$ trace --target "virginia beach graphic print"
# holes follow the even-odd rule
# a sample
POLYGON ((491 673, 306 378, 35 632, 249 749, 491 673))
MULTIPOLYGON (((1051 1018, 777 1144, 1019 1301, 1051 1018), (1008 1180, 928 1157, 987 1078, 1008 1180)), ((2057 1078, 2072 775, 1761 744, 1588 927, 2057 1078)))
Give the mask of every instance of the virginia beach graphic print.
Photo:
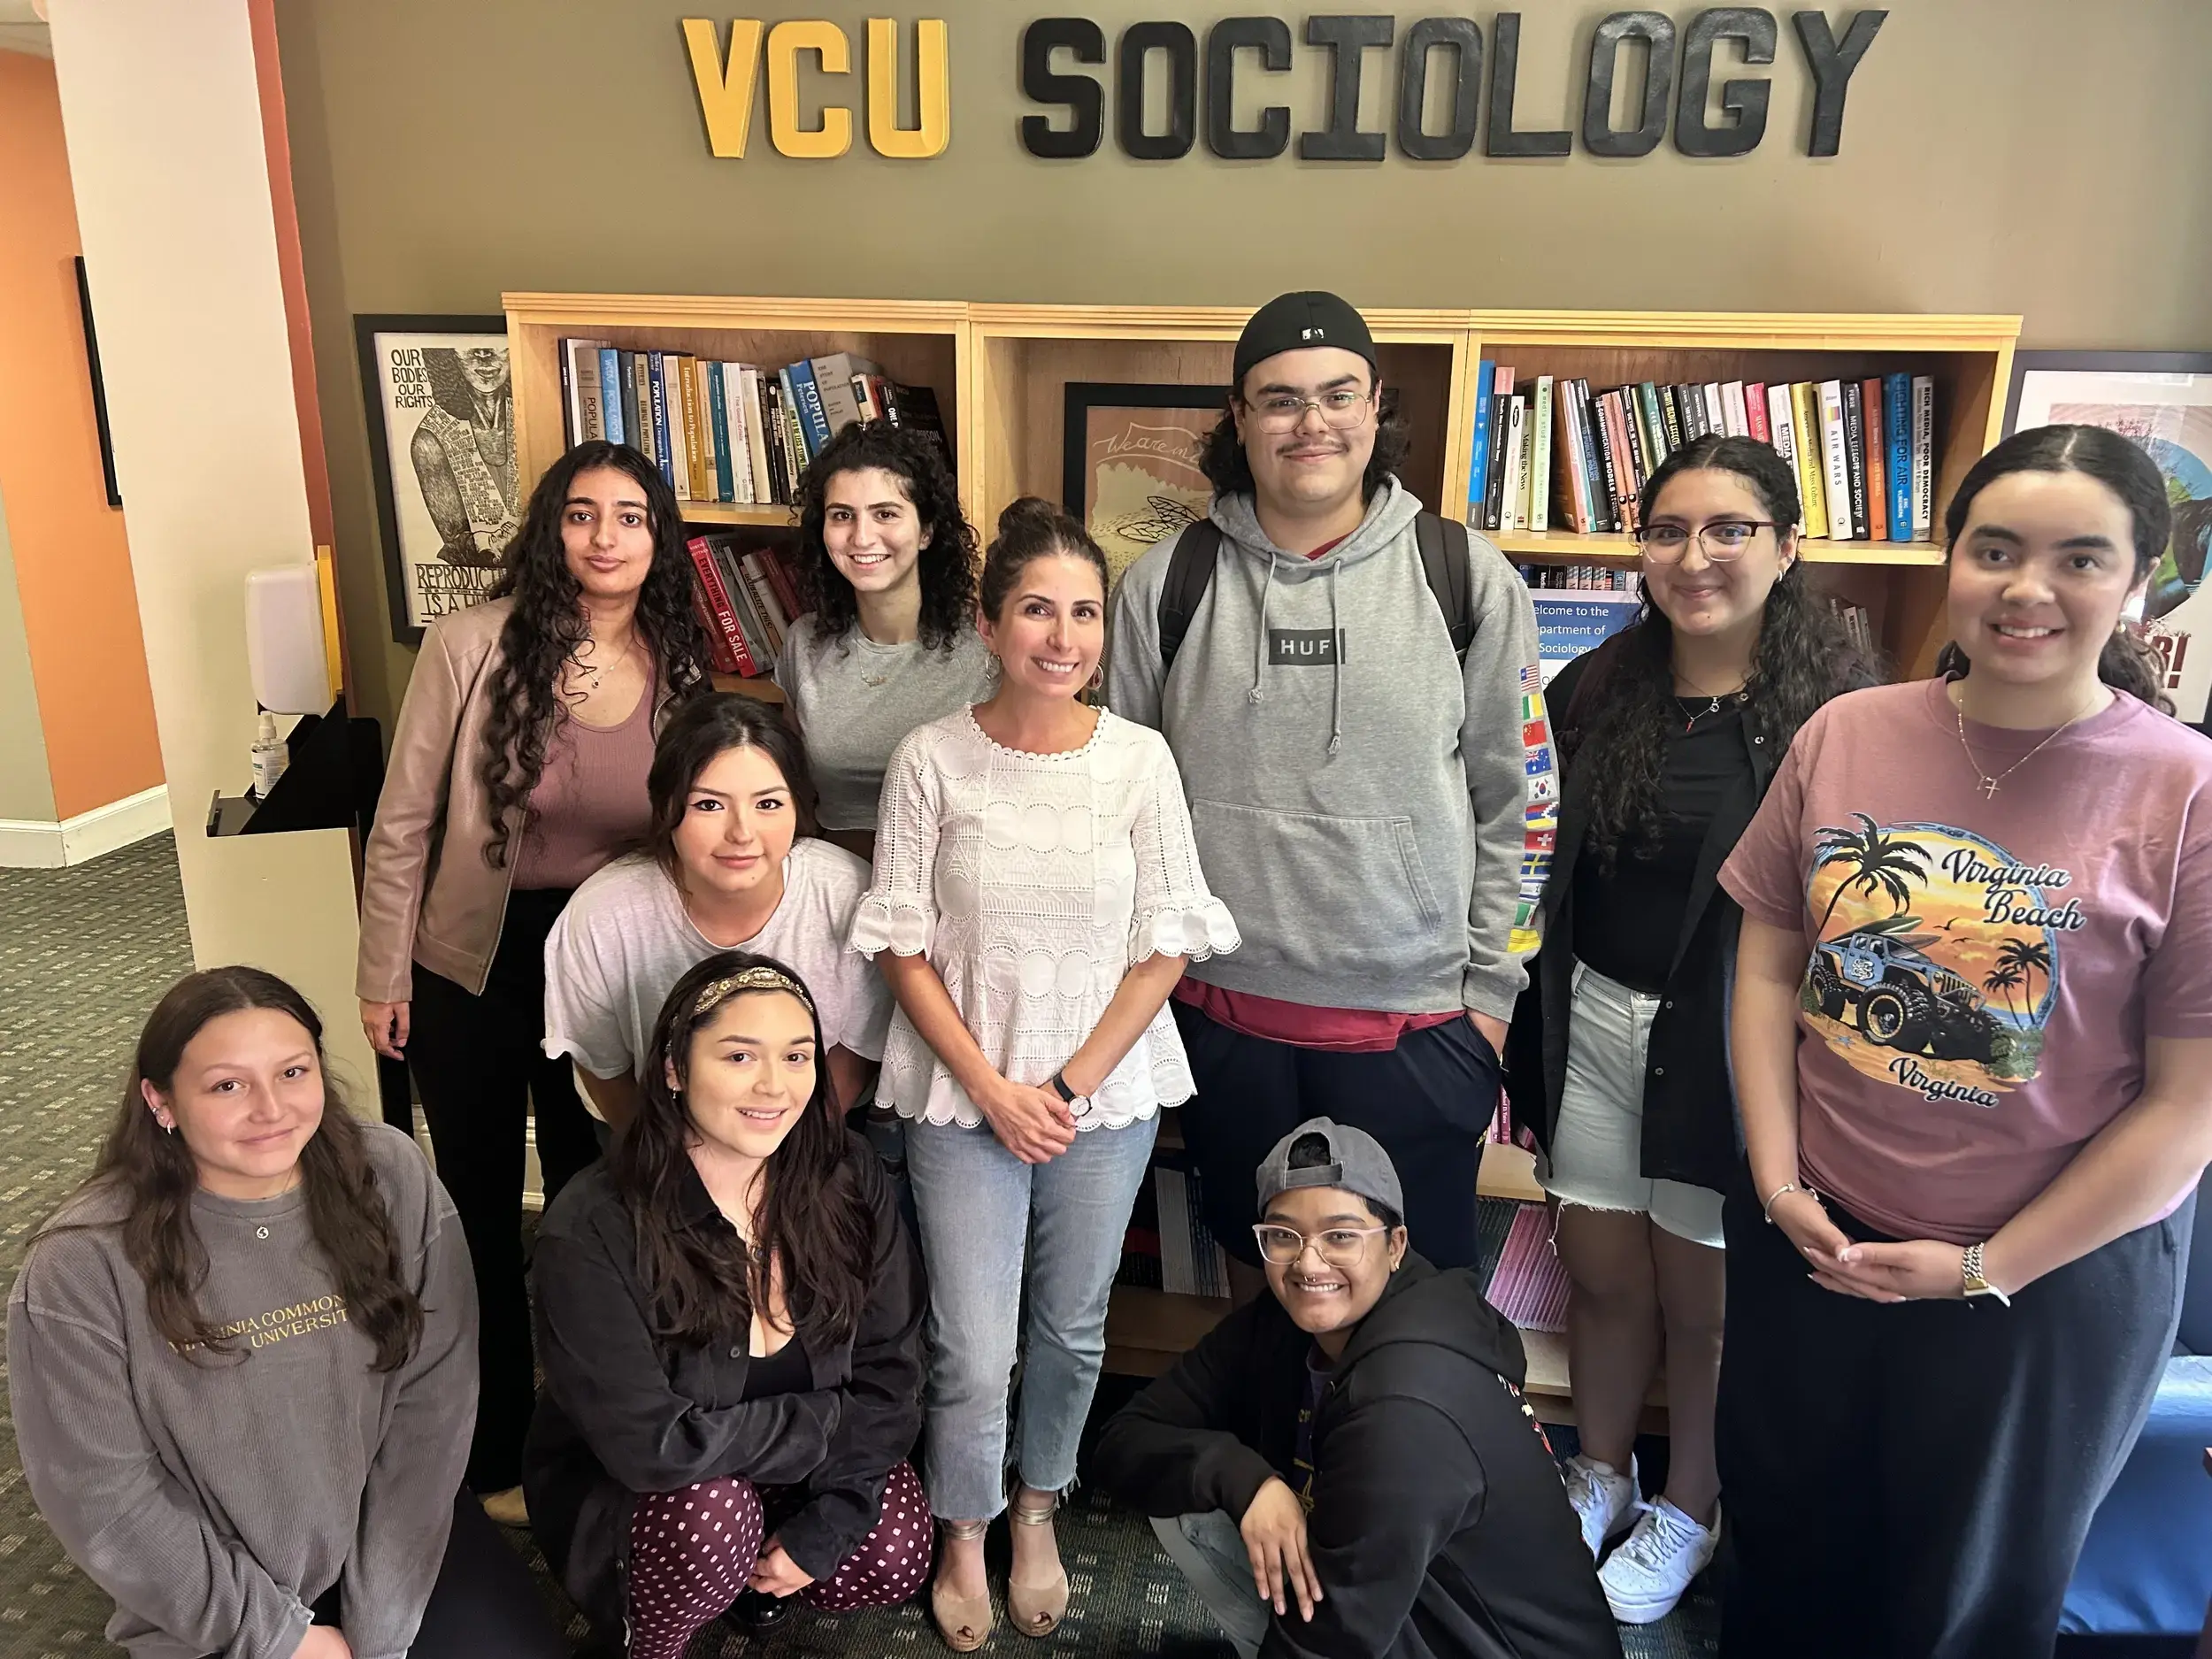
POLYGON ((1851 826, 1823 826, 1808 889, 1816 941, 1800 995, 1807 1025, 1854 1070, 1936 1099, 1995 1108, 2003 1094, 2035 1079, 2062 968, 2062 940, 2085 925, 2066 868, 2021 863, 1978 834, 1946 826, 1913 823, 1883 826, 1861 813, 1851 826))

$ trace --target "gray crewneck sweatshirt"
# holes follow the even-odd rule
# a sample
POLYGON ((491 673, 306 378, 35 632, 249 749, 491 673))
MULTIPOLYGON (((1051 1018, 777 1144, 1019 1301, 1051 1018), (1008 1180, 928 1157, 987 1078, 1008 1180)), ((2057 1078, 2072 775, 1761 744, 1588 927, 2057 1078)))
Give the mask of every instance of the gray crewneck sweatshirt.
POLYGON ((475 1417, 477 1320, 469 1258, 450 1202, 411 1140, 394 1128, 363 1125, 407 1277, 425 1305, 423 1334, 413 1357, 396 1373, 373 1372, 374 1345, 354 1327, 312 1237, 302 1193, 248 1203, 196 1194, 192 1216, 210 1260, 198 1305, 211 1320, 234 1330, 235 1357, 194 1364, 171 1348, 150 1322, 143 1285, 121 1252, 119 1194, 95 1188, 66 1206, 58 1224, 95 1224, 35 1243, 8 1305, 9 1386, 20 1455, 35 1502, 73 1562, 117 1601, 106 1635, 142 1659, 290 1659, 311 1621, 309 1604, 340 1584, 343 1632, 357 1659, 403 1659, 412 1641, 442 1562, 475 1417))
POLYGON ((1352 535, 1312 560, 1276 548, 1260 526, 1248 495, 1216 495, 1210 515, 1224 536, 1215 573, 1170 671, 1162 674, 1157 611, 1175 541, 1158 544, 1127 570, 1114 597, 1108 686, 1112 710, 1166 734, 1186 783, 1202 860, 1215 890, 1239 921, 1244 948, 1191 966, 1192 976, 1225 988, 1310 1006, 1435 1013, 1461 1007, 1509 1020, 1535 939, 1527 924, 1548 862, 1548 842, 1529 806, 1552 800, 1552 759, 1540 689, 1533 604, 1515 570, 1489 541, 1470 537, 1474 635, 1463 668, 1424 573, 1413 525, 1420 503, 1390 478, 1352 535))

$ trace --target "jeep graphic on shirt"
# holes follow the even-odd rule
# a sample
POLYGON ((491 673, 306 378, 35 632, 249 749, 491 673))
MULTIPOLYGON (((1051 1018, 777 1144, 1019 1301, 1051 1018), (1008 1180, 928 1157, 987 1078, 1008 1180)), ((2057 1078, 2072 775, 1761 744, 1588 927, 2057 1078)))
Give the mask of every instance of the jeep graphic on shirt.
POLYGON ((1810 912, 1819 920, 1800 997, 1805 1024, 1854 1070, 1936 1099, 1995 1108, 2001 1094, 2038 1076, 2046 1026, 2055 1002, 2062 935, 2085 926, 2070 870, 2019 863, 1983 836, 1948 826, 1918 823, 1884 826, 1855 812, 1853 826, 1823 826, 1808 887, 1810 912))

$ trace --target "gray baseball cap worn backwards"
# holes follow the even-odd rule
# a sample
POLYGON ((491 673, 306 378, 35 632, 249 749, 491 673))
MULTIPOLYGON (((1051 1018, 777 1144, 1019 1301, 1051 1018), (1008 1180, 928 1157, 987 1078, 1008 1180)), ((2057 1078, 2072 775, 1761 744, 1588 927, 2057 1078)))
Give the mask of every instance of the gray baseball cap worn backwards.
POLYGON ((1258 363, 1280 352, 1335 346, 1354 352, 1375 368, 1378 357, 1371 335, 1361 314, 1342 298, 1325 291, 1302 291, 1282 295, 1263 305, 1248 321, 1237 343, 1233 362, 1233 380, 1240 391, 1248 372, 1258 363))
POLYGON ((1257 1172, 1257 1203, 1263 1215, 1271 1202, 1288 1189, 1311 1187, 1336 1187, 1383 1205, 1400 1217, 1405 1213, 1400 1182, 1388 1155, 1374 1138, 1357 1128, 1338 1125, 1325 1116, 1302 1122, 1277 1144, 1257 1172), (1328 1147, 1324 1163, 1294 1170, 1290 1165, 1292 1148, 1308 1136, 1318 1136, 1328 1147))

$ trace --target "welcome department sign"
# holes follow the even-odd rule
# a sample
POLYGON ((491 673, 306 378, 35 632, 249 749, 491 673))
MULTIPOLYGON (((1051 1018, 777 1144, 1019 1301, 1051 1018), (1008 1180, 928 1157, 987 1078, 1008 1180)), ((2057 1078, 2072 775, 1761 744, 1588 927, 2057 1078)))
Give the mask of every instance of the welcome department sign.
MULTIPOLYGON (((1036 157, 1080 160, 1104 144, 1110 98, 1116 144, 1132 158, 1171 162, 1191 155, 1202 136, 1208 152, 1227 160, 1265 160, 1288 152, 1294 116, 1288 105, 1264 106, 1251 127, 1234 124, 1239 78, 1288 73, 1299 50, 1287 19, 1257 14, 1218 20, 1200 38, 1186 22, 1140 21, 1123 28, 1109 67, 1106 33, 1095 20, 1073 17, 1038 19, 1021 30, 1018 58, 1021 92, 1048 111, 1021 117, 1019 141, 1036 157), (1147 127, 1148 95, 1156 78, 1164 82, 1165 126, 1147 127)), ((1373 13, 1306 15, 1295 37, 1329 60, 1326 103, 1295 138, 1300 160, 1380 164, 1392 150, 1417 161, 1455 161, 1471 154, 1479 133, 1485 157, 1566 157, 1575 149, 1576 132, 1521 129, 1514 119, 1524 15, 1504 11, 1493 16, 1488 38, 1476 19, 1450 14, 1421 18, 1399 36, 1394 17, 1373 13), (1392 130, 1363 129, 1357 124, 1363 78, 1370 73, 1396 75, 1392 130), (1432 97, 1432 58, 1445 55, 1444 93, 1432 97)), ((1678 152, 1698 157, 1741 156, 1766 139, 1771 76, 1732 74, 1717 91, 1721 120, 1712 119, 1714 55, 1728 42, 1748 70, 1774 66, 1781 31, 1774 12, 1735 6, 1702 9, 1680 21, 1660 11, 1613 12, 1595 27, 1582 78, 1579 145, 1589 155, 1632 158, 1652 153, 1670 134, 1678 152), (1613 126, 1616 77, 1632 42, 1643 65, 1635 126, 1613 126)), ((688 58, 712 154, 738 160, 746 155, 764 65, 770 143, 785 157, 833 159, 851 150, 856 111, 832 94, 810 105, 803 100, 799 70, 809 57, 825 77, 851 74, 852 41, 829 20, 733 19, 726 43, 712 19, 683 19, 688 58)), ((914 23, 915 125, 900 124, 902 30, 895 19, 867 20, 864 107, 870 147, 883 157, 922 160, 943 155, 951 142, 949 25, 929 18, 914 23)), ((1821 10, 1791 13, 1799 67, 1814 88, 1806 155, 1839 154, 1847 88, 1888 13, 1858 10, 1838 35, 1821 10)))

